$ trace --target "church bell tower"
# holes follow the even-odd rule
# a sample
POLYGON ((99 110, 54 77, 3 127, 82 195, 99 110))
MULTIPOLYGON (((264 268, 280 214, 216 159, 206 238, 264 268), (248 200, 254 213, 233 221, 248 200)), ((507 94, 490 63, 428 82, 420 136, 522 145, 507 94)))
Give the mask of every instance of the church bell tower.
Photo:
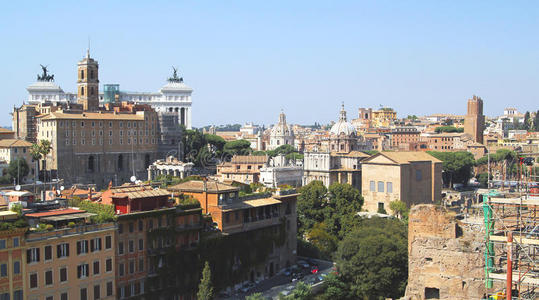
POLYGON ((99 93, 98 89, 99 85, 98 74, 98 62, 90 57, 90 53, 88 48, 87 52, 86 57, 81 60, 78 64, 78 77, 77 84, 78 88, 77 95, 78 93, 77 102, 83 105, 83 110, 88 111, 94 111, 98 110, 99 106, 99 93))

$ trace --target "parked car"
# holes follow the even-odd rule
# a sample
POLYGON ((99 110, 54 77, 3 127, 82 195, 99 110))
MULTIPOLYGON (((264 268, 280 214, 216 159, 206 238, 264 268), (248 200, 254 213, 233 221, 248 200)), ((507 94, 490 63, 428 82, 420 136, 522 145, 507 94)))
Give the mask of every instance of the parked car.
POLYGON ((303 260, 299 260, 297 263, 300 267, 305 268, 309 268, 310 266, 307 262, 303 260))
POLYGON ((313 266, 311 269, 311 273, 313 274, 317 274, 319 270, 317 266, 313 266))

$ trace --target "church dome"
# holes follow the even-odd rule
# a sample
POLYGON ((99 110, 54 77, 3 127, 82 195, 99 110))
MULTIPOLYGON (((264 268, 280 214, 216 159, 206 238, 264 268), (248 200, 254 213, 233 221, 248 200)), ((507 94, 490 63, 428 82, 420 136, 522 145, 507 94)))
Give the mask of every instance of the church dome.
POLYGON ((347 120, 346 116, 346 112, 344 109, 344 105, 343 103, 340 113, 340 117, 338 122, 334 124, 330 130, 330 134, 335 135, 339 135, 343 134, 347 136, 354 135, 356 134, 356 130, 354 126, 350 123, 347 120))
POLYGON ((291 128, 286 122, 286 117, 285 115, 282 111, 279 118, 279 123, 272 127, 270 134, 270 137, 284 137, 282 136, 289 137, 294 137, 294 134, 291 128))

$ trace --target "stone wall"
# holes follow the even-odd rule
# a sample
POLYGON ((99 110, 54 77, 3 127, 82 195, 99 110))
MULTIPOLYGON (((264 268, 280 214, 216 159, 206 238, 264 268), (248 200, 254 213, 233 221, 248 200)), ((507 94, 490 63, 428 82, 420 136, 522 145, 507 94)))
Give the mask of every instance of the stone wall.
POLYGON ((455 214, 435 205, 423 204, 412 207, 409 217, 409 235, 408 239, 409 261, 409 268, 408 285, 406 290, 405 299, 481 299, 486 292, 484 277, 484 230, 480 219, 475 223, 465 223, 457 220, 455 214))

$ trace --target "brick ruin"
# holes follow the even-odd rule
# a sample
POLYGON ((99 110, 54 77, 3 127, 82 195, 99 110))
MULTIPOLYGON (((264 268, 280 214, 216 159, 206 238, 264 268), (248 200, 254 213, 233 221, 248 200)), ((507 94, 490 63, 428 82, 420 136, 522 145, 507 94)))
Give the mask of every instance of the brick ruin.
POLYGON ((485 287, 484 274, 484 229, 481 219, 464 222, 457 219, 456 214, 438 206, 429 204, 422 204, 412 208, 409 215, 409 231, 408 235, 409 267, 408 284, 404 299, 414 300, 419 299, 481 299, 487 291, 485 287))

